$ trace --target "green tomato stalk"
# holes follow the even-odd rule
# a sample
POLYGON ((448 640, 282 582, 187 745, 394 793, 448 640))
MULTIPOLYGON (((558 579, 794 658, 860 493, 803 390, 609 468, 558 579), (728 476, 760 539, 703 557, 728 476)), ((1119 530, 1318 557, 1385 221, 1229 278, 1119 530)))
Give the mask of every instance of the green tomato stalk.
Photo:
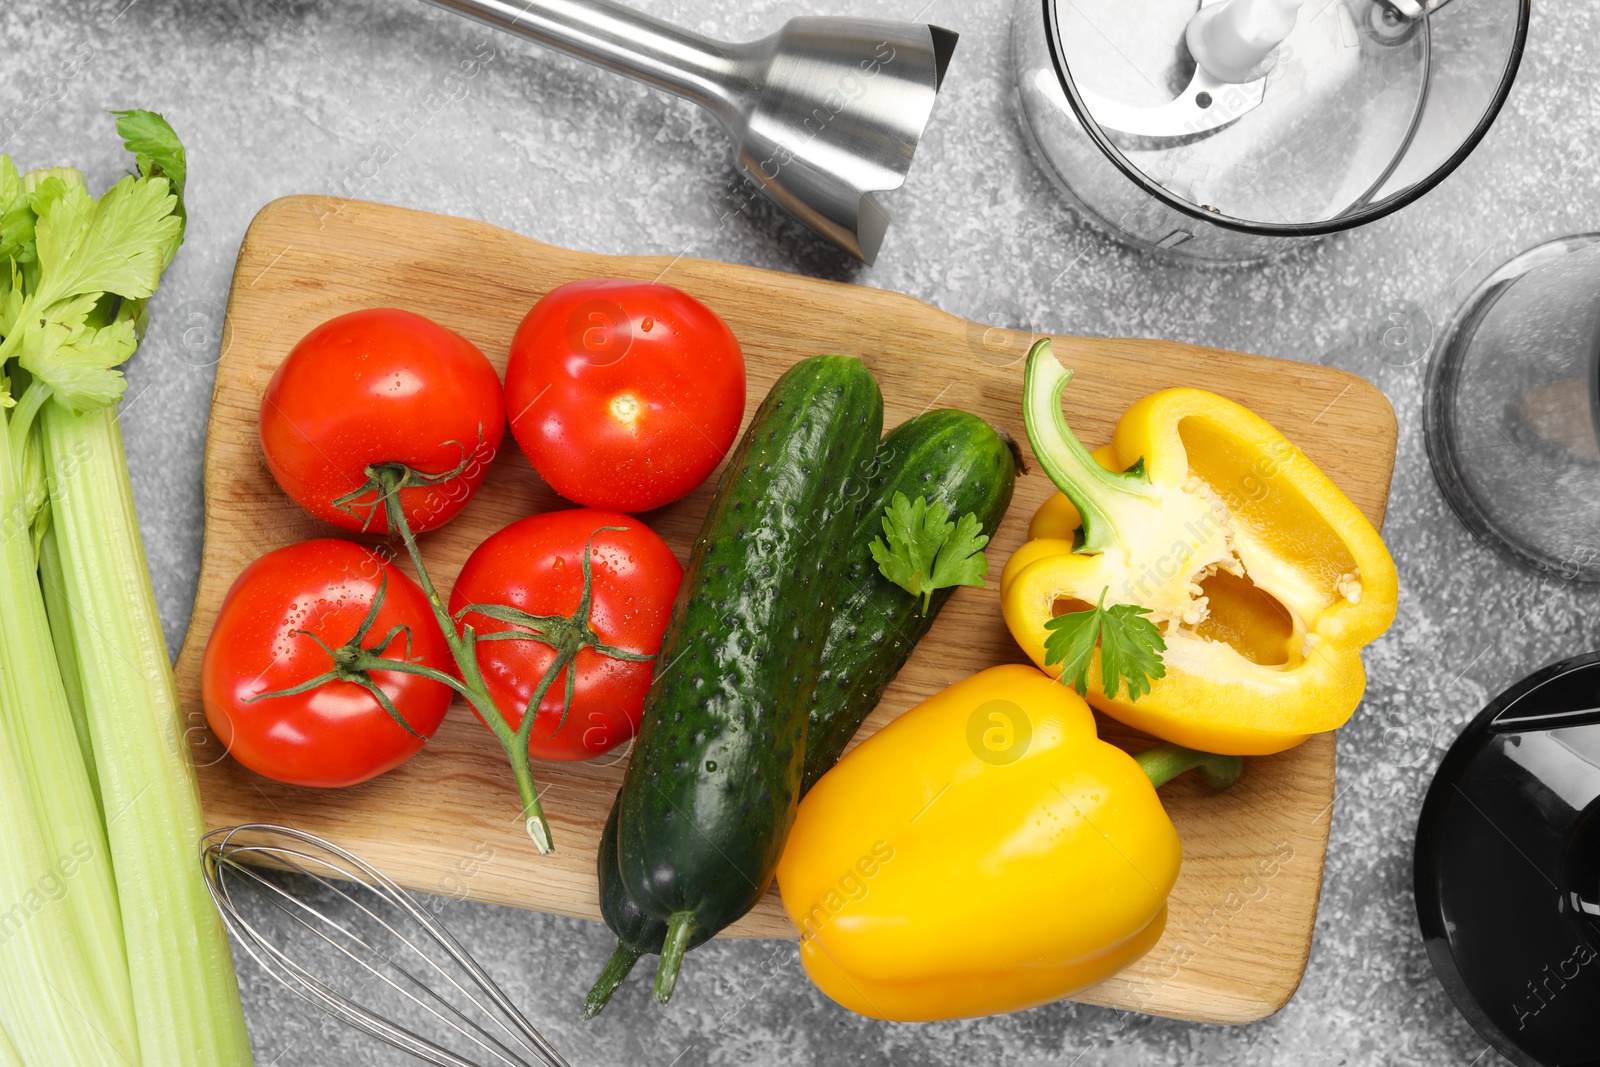
POLYGON ((508 757, 522 804, 525 830, 541 856, 553 852, 553 840, 530 765, 527 740, 538 704, 566 663, 553 665, 543 678, 520 730, 512 731, 489 692, 477 662, 474 636, 469 626, 459 633, 431 577, 399 497, 403 488, 447 482, 460 475, 469 459, 464 458, 461 467, 441 474, 424 474, 401 464, 379 464, 367 467, 368 483, 333 502, 352 515, 366 509, 368 518, 383 508, 391 535, 399 537, 413 564, 417 578, 458 670, 459 678, 413 661, 409 651, 410 634, 403 626, 389 632, 370 647, 364 644, 383 601, 387 583, 381 585, 362 624, 347 642, 336 649, 310 631, 295 631, 315 640, 333 660, 330 670, 294 687, 263 694, 253 699, 270 699, 306 692, 337 679, 362 685, 400 726, 416 737, 420 737, 370 675, 373 670, 407 672, 446 685, 470 703, 496 735, 508 757), (402 634, 406 640, 405 652, 399 659, 385 655, 402 634))
MULTIPOLYGON (((401 464, 378 464, 367 468, 368 483, 334 503, 351 514, 383 508, 391 533, 399 537, 413 564, 418 580, 455 662, 459 678, 412 661, 409 651, 409 633, 399 626, 370 646, 364 645, 382 602, 385 586, 381 586, 365 619, 352 638, 338 649, 327 645, 320 636, 299 630, 319 643, 334 661, 331 670, 295 687, 256 697, 260 700, 304 692, 336 679, 362 684, 401 727, 418 736, 371 677, 372 670, 408 672, 447 685, 469 702, 495 735, 508 757, 521 800, 526 831, 541 855, 553 852, 553 840, 531 769, 529 746, 537 711, 558 678, 565 678, 563 716, 555 729, 564 728, 575 696, 577 656, 586 648, 619 660, 648 663, 654 656, 604 644, 589 624, 593 599, 592 536, 582 555, 583 590, 578 608, 571 616, 535 616, 504 605, 470 604, 452 618, 432 580, 401 503, 402 489, 447 482, 460 475, 470 456, 457 469, 439 474, 424 474, 401 464), (484 640, 531 640, 550 646, 557 654, 531 694, 517 729, 513 729, 488 690, 477 660, 476 644, 484 640), (463 619, 472 613, 516 627, 481 635, 463 619), (403 634, 408 645, 399 659, 386 654, 403 634)), ((621 528, 601 527, 594 535, 621 528)))

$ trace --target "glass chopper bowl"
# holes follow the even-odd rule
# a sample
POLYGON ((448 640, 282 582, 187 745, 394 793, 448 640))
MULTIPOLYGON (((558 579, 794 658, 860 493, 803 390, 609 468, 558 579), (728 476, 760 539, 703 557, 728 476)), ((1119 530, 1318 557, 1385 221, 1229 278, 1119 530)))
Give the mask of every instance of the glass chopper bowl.
POLYGON ((1012 25, 1020 110, 1035 153, 1084 218, 1129 245, 1201 261, 1236 262, 1262 259, 1323 235, 1362 225, 1408 204, 1442 180, 1482 139, 1509 92, 1525 42, 1531 0, 1017 0, 1012 25))

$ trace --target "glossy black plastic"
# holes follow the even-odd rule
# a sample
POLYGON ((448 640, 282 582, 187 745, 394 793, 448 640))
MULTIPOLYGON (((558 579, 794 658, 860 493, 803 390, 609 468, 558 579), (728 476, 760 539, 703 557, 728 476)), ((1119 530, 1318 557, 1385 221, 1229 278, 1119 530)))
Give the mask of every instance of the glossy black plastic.
POLYGON ((1462 1014, 1500 1052, 1522 1067, 1600 1067, 1600 652, 1548 666, 1500 695, 1470 724, 1447 753, 1428 792, 1418 826, 1414 873, 1419 922, 1435 972, 1462 1014))

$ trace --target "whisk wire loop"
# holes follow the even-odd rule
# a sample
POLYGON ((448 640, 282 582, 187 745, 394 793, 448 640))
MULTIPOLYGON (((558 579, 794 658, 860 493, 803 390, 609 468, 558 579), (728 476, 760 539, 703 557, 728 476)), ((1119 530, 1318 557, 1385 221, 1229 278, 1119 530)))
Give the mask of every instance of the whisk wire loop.
POLYGON ((208 888, 232 935, 251 959, 292 992, 356 1029, 438 1067, 569 1067, 567 1062, 514 1005, 482 967, 432 914, 394 881, 344 849, 304 831, 267 824, 250 824, 214 830, 201 840, 201 858, 208 888), (325 981, 296 956, 281 932, 267 929, 246 901, 271 904, 270 914, 288 919, 290 933, 302 932, 333 949, 363 973, 363 992, 373 978, 414 1017, 403 1023, 368 1006, 362 998, 325 981), (311 882, 311 892, 303 894, 265 874, 262 868, 275 868, 311 882), (328 905, 309 899, 312 893, 329 896, 328 905))

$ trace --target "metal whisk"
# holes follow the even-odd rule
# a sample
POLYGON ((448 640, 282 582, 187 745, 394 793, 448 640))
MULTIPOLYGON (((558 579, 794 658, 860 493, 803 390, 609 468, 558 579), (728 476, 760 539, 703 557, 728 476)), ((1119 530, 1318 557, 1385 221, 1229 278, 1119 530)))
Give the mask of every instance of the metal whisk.
POLYGON ((394 881, 347 851, 313 835, 279 825, 249 824, 212 831, 201 840, 201 858, 208 887, 233 937, 260 966, 291 991, 349 1025, 426 1062, 447 1067, 570 1067, 443 925, 394 881), (326 944, 357 967, 349 985, 360 984, 353 992, 341 990, 318 977, 290 943, 310 937, 303 947, 319 953, 326 944), (248 901, 272 904, 262 920, 261 909, 240 907, 248 901))

